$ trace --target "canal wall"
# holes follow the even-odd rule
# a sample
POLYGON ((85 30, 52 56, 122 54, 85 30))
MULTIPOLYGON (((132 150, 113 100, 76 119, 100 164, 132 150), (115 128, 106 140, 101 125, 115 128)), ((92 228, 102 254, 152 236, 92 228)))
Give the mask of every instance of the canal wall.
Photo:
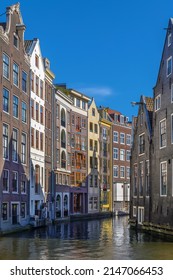
POLYGON ((173 227, 172 227, 169 225, 160 225, 149 222, 143 222, 143 224, 137 224, 135 221, 129 220, 129 224, 131 228, 138 230, 144 231, 151 234, 155 234, 161 236, 168 236, 173 237, 173 227))
POLYGON ((0 236, 2 236, 13 233, 20 232, 28 230, 32 230, 41 227, 45 227, 51 224, 57 224, 63 222, 80 221, 84 220, 99 219, 109 218, 113 216, 113 213, 111 212, 100 212, 98 213, 80 214, 73 214, 66 218, 60 218, 56 220, 37 223, 38 224, 33 224, 33 223, 26 226, 16 225, 11 228, 4 230, 0 230, 0 236))

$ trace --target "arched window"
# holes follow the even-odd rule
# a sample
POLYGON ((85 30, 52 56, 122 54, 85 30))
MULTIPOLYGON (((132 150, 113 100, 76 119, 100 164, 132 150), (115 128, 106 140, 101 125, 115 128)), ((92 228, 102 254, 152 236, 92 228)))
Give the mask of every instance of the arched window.
POLYGON ((40 190, 40 166, 39 165, 35 165, 35 193, 37 193, 38 194, 40 190))
POLYGON ((66 148, 66 134, 64 128, 61 132, 61 146, 62 148, 66 148))
POLYGON ((66 125, 66 118, 65 111, 62 107, 61 112, 61 126, 65 127, 66 125))
POLYGON ((61 156, 61 168, 66 168, 66 155, 64 151, 62 151, 61 156))
POLYGON ((61 198, 59 194, 58 194, 56 198, 56 218, 57 218, 61 217, 61 198))
POLYGON ((64 197, 64 216, 68 216, 68 197, 66 194, 64 197))

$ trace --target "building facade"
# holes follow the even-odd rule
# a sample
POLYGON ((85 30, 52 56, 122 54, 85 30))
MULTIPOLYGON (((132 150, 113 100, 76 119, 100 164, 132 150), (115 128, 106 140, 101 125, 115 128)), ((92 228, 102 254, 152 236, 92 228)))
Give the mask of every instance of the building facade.
POLYGON ((16 4, 6 8, 6 23, 0 23, 0 55, 2 68, 0 66, 2 81, 0 84, 1 93, 0 97, 1 109, 0 133, 2 134, 0 149, 0 170, 1 178, 0 203, 1 207, 0 216, 0 226, 1 230, 12 228, 17 225, 27 225, 29 222, 29 166, 30 144, 30 117, 29 113, 30 91, 29 79, 30 69, 30 63, 24 47, 24 36, 25 26, 21 17, 19 4, 16 4))
POLYGON ((130 184, 131 188, 131 202, 130 206, 131 220, 135 225, 139 225, 143 223, 143 221, 150 222, 151 216, 151 157, 152 153, 151 149, 152 129, 153 100, 151 97, 141 96, 139 104, 138 116, 133 121, 133 143, 131 153, 131 180, 130 184))
POLYGON ((89 104, 88 113, 88 212, 91 213, 99 212, 100 210, 100 158, 99 159, 100 152, 100 133, 99 122, 100 116, 95 103, 94 99, 93 98, 89 104))
POLYGON ((129 122, 129 118, 118 112, 114 110, 109 109, 108 112, 112 120, 112 145, 113 151, 112 156, 113 156, 112 160, 113 178, 113 213, 118 214, 121 212, 129 214, 130 190, 130 167, 131 145, 131 122, 129 122))
POLYGON ((39 40, 35 39, 33 40, 25 40, 25 48, 27 53, 30 58, 30 72, 31 82, 30 105, 30 112, 31 130, 30 141, 31 145, 30 150, 30 214, 31 218, 41 219, 46 218, 45 199, 45 154, 44 152, 45 134, 45 84, 44 86, 45 79, 43 59, 42 57, 39 40))
POLYGON ((54 125, 54 135, 55 141, 54 139, 55 148, 54 146, 55 161, 54 165, 55 179, 55 219, 62 218, 66 218, 70 216, 70 188, 71 166, 71 112, 73 103, 71 99, 66 94, 62 92, 62 88, 58 89, 58 86, 55 93, 55 109, 54 120, 55 118, 54 125))
POLYGON ((104 212, 105 211, 112 211, 113 207, 112 194, 112 182, 113 184, 112 175, 112 121, 108 113, 108 108, 103 107, 99 107, 98 109, 100 117, 99 123, 100 131, 100 211, 104 212))

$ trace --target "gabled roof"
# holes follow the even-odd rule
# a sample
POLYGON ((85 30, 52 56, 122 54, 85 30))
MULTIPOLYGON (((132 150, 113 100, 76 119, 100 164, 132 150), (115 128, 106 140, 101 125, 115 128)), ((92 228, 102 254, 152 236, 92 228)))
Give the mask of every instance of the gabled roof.
POLYGON ((34 40, 25 40, 24 43, 26 53, 30 53, 31 48, 33 44, 34 40))

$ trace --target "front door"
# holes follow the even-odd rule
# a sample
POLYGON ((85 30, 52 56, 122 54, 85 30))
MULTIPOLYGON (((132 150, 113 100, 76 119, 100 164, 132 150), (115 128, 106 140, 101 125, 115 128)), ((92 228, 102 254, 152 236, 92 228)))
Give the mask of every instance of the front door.
POLYGON ((18 222, 18 204, 12 204, 12 224, 17 224, 18 222))

